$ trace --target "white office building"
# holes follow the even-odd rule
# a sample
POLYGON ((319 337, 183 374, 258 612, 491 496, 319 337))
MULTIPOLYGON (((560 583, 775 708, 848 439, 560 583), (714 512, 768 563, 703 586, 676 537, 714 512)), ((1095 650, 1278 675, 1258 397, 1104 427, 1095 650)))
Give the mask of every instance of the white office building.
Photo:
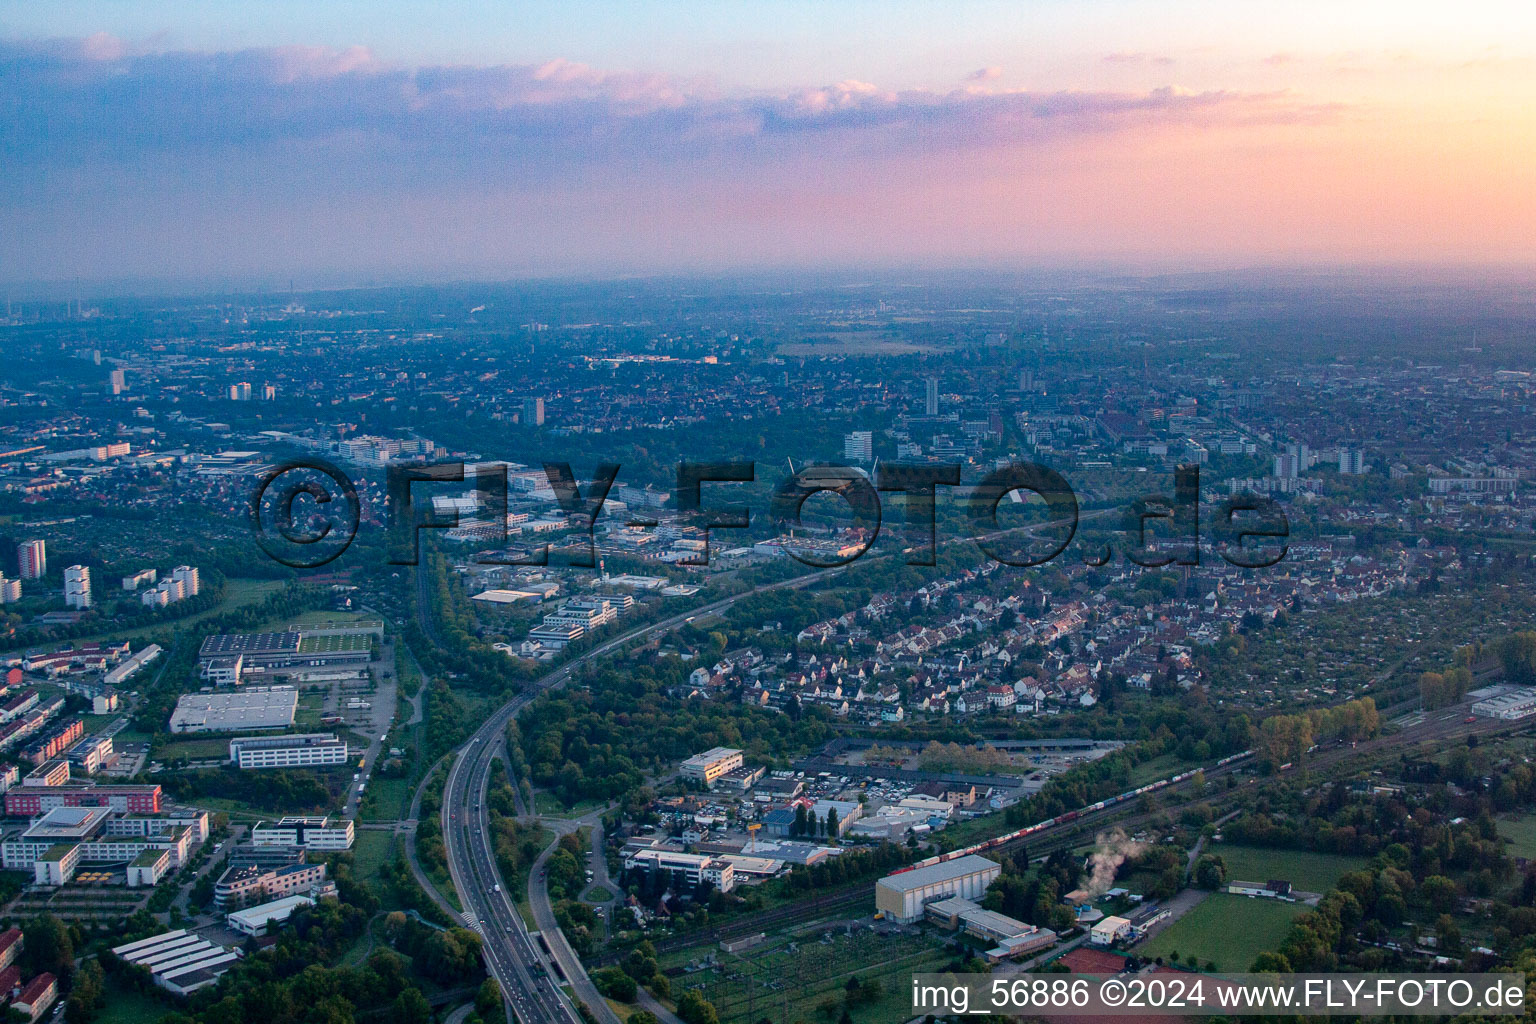
POLYGON ((665 872, 690 885, 696 886, 702 882, 707 883, 722 892, 729 892, 734 886, 734 865, 727 859, 709 855, 690 854, 678 851, 655 849, 640 849, 626 857, 625 868, 631 870, 645 870, 652 873, 665 872))
POLYGON ((843 453, 844 457, 854 463, 867 462, 871 461, 873 457, 873 433, 869 431, 855 431, 845 435, 843 453))
POLYGON ((347 742, 338 738, 336 734, 296 734, 283 736, 232 738, 229 745, 230 760, 243 770, 270 768, 329 766, 345 764, 348 760, 349 750, 347 742))
POLYGON ((354 840, 354 825, 351 820, 341 819, 333 825, 328 817, 287 816, 275 822, 260 822, 251 830, 251 842, 254 847, 291 847, 326 852, 344 851, 351 848, 354 840))
POLYGON ((682 778, 711 787, 720 777, 743 766, 743 755, 740 749, 717 747, 691 757, 681 764, 680 771, 682 778))

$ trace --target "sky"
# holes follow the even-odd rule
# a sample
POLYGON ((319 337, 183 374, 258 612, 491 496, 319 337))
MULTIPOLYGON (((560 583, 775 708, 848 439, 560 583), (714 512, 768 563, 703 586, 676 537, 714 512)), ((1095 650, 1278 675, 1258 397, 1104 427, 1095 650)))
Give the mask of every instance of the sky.
POLYGON ((1536 3, 1225 0, 952 0, 946 3, 654 0, 650 2, 158 2, 0 2, 0 283, 156 281, 355 283, 799 269, 1097 268, 1163 270, 1288 265, 1529 265, 1536 256, 1536 3))

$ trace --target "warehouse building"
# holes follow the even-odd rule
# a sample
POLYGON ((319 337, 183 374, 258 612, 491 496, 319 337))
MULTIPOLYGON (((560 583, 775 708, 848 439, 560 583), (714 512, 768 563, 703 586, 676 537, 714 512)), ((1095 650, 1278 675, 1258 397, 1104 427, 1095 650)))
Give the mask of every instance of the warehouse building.
POLYGON ((1536 714, 1536 688, 1524 687, 1479 701, 1472 705, 1472 714, 1482 717, 1504 720, 1517 720, 1536 714))
POLYGON ((342 765, 348 761, 349 745, 334 734, 295 734, 284 736, 252 737, 232 739, 229 744, 230 760, 243 770, 253 769, 342 765))
POLYGON ((170 732, 175 733, 200 732, 228 732, 292 727, 298 703, 298 691, 295 687, 274 686, 270 687, 252 687, 234 692, 200 692, 181 696, 170 720, 170 732))
POLYGON ((913 923, 923 919, 925 903, 956 896, 969 900, 979 899, 1001 872, 1000 864, 977 855, 971 854, 948 861, 891 875, 879 880, 876 887, 876 909, 887 917, 905 923, 913 923))

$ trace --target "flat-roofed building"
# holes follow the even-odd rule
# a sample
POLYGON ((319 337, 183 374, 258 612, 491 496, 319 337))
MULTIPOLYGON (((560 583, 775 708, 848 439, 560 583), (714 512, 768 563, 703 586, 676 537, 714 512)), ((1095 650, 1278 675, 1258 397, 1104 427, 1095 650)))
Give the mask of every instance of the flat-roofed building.
POLYGON ((147 849, 140 852, 127 866, 127 885, 131 888, 156 885, 171 868, 171 853, 165 849, 147 849))
POLYGON ((103 680, 104 686, 113 688, 120 687, 139 671, 156 660, 162 652, 162 647, 151 643, 129 657, 105 674, 103 680))
POLYGON ((262 821, 253 827, 250 834, 252 844, 257 847, 292 847, 318 851, 340 851, 352 848, 354 837, 354 823, 347 819, 339 819, 334 824, 328 816, 286 816, 274 822, 262 821))
POLYGON ((285 922, 297 908, 314 905, 314 899, 306 895, 294 895, 229 913, 225 919, 232 929, 250 936, 261 936, 267 933, 273 925, 285 922))
POLYGON ((969 900, 980 899, 990 884, 1002 872, 999 864, 986 858, 971 854, 945 862, 893 874, 877 881, 875 897, 876 909, 888 917, 904 923, 913 923, 923 918, 925 905, 935 900, 956 896, 969 900))
POLYGON ((286 736, 236 738, 229 742, 230 760, 244 770, 271 768, 342 765, 348 761, 349 745, 335 734, 295 734, 286 736))
POLYGON ((652 873, 665 872, 690 885, 696 886, 706 882, 722 892, 729 892, 735 885, 735 869, 733 864, 724 858, 706 855, 692 854, 670 850, 652 848, 636 850, 626 858, 625 867, 630 870, 645 870, 652 873))
POLYGON ((1472 706, 1473 715, 1502 720, 1517 720, 1536 714, 1536 688, 1524 687, 1476 702, 1472 706))
POLYGON ((57 807, 102 807, 126 813, 155 814, 161 811, 161 787, 157 784, 96 785, 85 782, 70 782, 61 785, 47 786, 16 786, 4 792, 5 811, 8 816, 30 816, 42 814, 57 807))
POLYGON ((742 751, 738 749, 720 747, 716 747, 695 755, 682 762, 679 772, 684 779, 704 784, 712 787, 719 778, 734 770, 742 767, 743 763, 742 751))
POLYGON ((1093 945, 1108 946, 1131 935, 1134 926, 1128 919, 1112 915, 1103 918, 1091 926, 1090 941, 1093 945))
POLYGON ((254 864, 229 867, 214 884, 214 905, 221 909, 234 905, 248 905, 298 894, 308 894, 324 886, 326 879, 326 864, 320 863, 312 864, 298 862, 276 867, 264 867, 254 864))
POLYGON ((81 844, 73 843, 58 843, 47 848, 33 863, 35 884, 43 886, 62 886, 73 878, 81 859, 81 844))
POLYGON ((180 698, 170 720, 170 732, 177 733, 208 731, 230 732, 291 727, 298 705, 298 690, 290 686, 268 687, 250 687, 234 692, 184 694, 180 698))
POLYGON ((973 901, 959 897, 950 897, 928 903, 925 908, 927 918, 945 928, 962 931, 968 935, 996 945, 986 953, 993 962, 1029 954, 1048 947, 1057 940, 1056 933, 983 908, 973 901))

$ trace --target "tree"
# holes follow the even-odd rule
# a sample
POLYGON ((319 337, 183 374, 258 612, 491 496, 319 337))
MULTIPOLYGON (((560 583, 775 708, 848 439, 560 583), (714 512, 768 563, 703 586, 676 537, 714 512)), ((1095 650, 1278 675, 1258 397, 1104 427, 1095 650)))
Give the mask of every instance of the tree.
POLYGON ((1198 859, 1194 871, 1194 880, 1196 885, 1202 889, 1213 890, 1219 889, 1225 881, 1226 871, 1224 861, 1219 855, 1205 854, 1198 859))
POLYGON ((637 994, 637 985, 635 980, 618 967, 609 966, 592 973, 591 978, 598 990, 606 997, 627 1003, 634 1002, 637 994))
POLYGON ((503 1004, 503 996, 498 982, 493 978, 487 977, 477 992, 475 1003, 476 1011, 482 1018, 490 1018, 499 1014, 503 1004))
POLYGON ((839 824, 839 820, 837 812, 835 808, 829 808, 825 820, 825 831, 828 838, 836 838, 839 834, 838 830, 839 824))
POLYGON ((49 914, 43 914, 24 928, 24 948, 25 962, 30 966, 29 975, 44 972, 50 972, 67 984, 73 972, 74 947, 67 927, 57 918, 49 914))
POLYGON ((95 958, 86 960, 75 976, 71 993, 66 1006, 66 1019, 69 1024, 86 1024, 97 1016, 103 1004, 104 974, 99 962, 95 958))
POLYGON ((432 1008, 419 989, 411 987, 402 991, 391 1008, 390 1019, 395 1024, 432 1024, 433 1018, 432 1008))
POLYGON ((1453 880, 1443 875, 1432 875, 1424 880, 1419 891, 1426 903, 1440 913, 1446 913, 1455 907, 1457 896, 1457 887, 1453 880))
POLYGON ((716 1008, 696 990, 691 989, 684 992, 677 1000, 677 1014, 687 1024, 720 1024, 716 1008))

